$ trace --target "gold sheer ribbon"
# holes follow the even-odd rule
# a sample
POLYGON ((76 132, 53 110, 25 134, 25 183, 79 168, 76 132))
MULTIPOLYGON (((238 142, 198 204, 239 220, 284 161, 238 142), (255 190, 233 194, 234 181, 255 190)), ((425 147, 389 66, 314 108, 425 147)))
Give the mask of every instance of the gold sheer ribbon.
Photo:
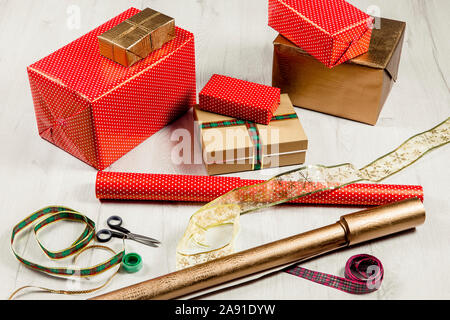
POLYGON ((291 200, 322 191, 337 189, 346 185, 364 181, 377 183, 407 167, 432 150, 440 147, 450 142, 450 117, 443 122, 427 131, 418 134, 408 139, 397 148, 360 169, 349 163, 332 166, 312 165, 299 168, 276 176, 262 183, 233 190, 200 208, 190 219, 187 229, 178 244, 176 261, 178 270, 187 267, 225 256, 233 252, 234 244, 239 228, 239 219, 241 214, 287 202, 291 200))

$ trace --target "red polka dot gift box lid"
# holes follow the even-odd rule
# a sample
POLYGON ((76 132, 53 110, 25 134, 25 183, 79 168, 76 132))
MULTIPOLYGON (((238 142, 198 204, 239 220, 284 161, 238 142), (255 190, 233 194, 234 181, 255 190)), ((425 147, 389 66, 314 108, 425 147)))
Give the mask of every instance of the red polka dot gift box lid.
POLYGON ((28 72, 39 132, 40 136, 97 169, 104 169, 139 144, 188 110, 196 101, 195 60, 194 37, 192 33, 177 27, 175 38, 131 67, 125 67, 101 55, 97 37, 117 25, 140 12, 137 8, 131 8, 76 40, 28 67, 28 72))
POLYGON ((238 79, 222 75, 214 74, 199 94, 199 108, 203 110, 231 117, 268 125, 280 103, 280 89, 264 85, 238 79))
POLYGON ((352 58, 367 52, 369 47, 371 37, 373 18, 364 12, 343 0, 269 0, 269 25, 278 32, 330 68, 340 64, 352 58))

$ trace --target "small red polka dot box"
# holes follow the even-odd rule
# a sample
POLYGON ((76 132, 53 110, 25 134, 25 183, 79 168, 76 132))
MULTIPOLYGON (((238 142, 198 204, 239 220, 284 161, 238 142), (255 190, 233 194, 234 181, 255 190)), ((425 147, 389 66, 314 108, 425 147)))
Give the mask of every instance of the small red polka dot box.
POLYGON ((141 11, 132 7, 118 16, 27 68, 37 120, 39 134, 43 138, 97 169, 104 169, 152 135, 183 114, 196 103, 195 56, 193 34, 176 26, 176 37, 131 67, 125 67, 101 55, 99 51, 98 36, 141 11))
POLYGON ((280 103, 280 89, 264 85, 238 79, 222 75, 214 74, 199 94, 199 108, 203 110, 240 119, 268 125, 280 103))
POLYGON ((269 25, 285 37, 327 66, 331 68, 368 51, 372 29, 373 18, 352 5, 343 0, 269 0, 269 25))

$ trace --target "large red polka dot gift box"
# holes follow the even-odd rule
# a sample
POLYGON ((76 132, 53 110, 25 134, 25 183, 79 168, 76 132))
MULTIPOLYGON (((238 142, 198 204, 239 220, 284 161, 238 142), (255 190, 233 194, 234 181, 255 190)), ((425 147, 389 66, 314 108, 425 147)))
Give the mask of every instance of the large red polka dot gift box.
POLYGON ((269 0, 269 25, 285 37, 327 66, 331 68, 368 51, 372 29, 373 18, 357 8, 343 0, 269 0))
POLYGON ((28 67, 28 72, 37 121, 39 134, 43 138, 97 169, 104 169, 142 142, 188 110, 196 101, 195 60, 194 37, 192 33, 177 27, 175 29, 175 38, 130 67, 126 67, 100 54, 98 36, 104 33, 140 12, 137 8, 131 8, 85 35, 28 67))
POLYGON ((214 74, 199 94, 199 109, 223 115, 267 125, 272 118, 280 103, 280 89, 222 75, 214 74))

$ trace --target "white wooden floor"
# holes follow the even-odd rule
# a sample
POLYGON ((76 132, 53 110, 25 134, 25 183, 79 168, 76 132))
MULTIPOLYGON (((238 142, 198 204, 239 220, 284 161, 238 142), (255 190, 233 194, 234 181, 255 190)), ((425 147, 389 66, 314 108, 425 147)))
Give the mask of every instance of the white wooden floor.
MULTIPOLYGON (((29 284, 58 288, 73 288, 65 281, 44 276, 21 266, 11 253, 9 245, 11 228, 21 219, 33 211, 50 204, 66 205, 86 214, 102 226, 111 214, 120 214, 129 229, 161 239, 164 246, 156 250, 128 241, 126 250, 139 252, 145 260, 145 269, 134 275, 119 274, 104 292, 158 276, 174 270, 176 243, 199 204, 139 203, 99 203, 94 194, 95 170, 38 137, 26 66, 75 39, 131 6, 142 8, 149 6, 175 17, 177 25, 194 32, 196 39, 197 83, 200 90, 214 72, 271 85, 272 42, 277 33, 267 26, 267 0, 156 0, 152 1, 104 0, 0 0, 0 196, 0 283, 0 298, 7 298, 16 287, 29 284), (70 18, 79 9, 81 19, 77 29, 77 19, 70 18)), ((374 127, 301 109, 297 110, 310 141, 307 163, 335 164, 349 161, 360 167, 395 147, 411 135, 430 128, 450 115, 450 70, 448 37, 450 4, 447 0, 351 0, 363 10, 376 4, 384 17, 407 21, 407 30, 398 80, 383 110, 378 124, 374 127)), ((256 282, 207 296, 211 299, 413 299, 450 298, 450 278, 445 274, 450 266, 450 171, 449 167, 450 145, 426 156, 410 168, 388 179, 385 183, 422 184, 425 190, 426 224, 415 231, 327 255, 304 264, 308 268, 341 275, 347 258, 356 253, 368 253, 377 256, 385 265, 385 278, 379 291, 365 296, 353 296, 282 273, 274 275, 256 282)), ((238 242, 239 249, 248 248, 334 222, 339 216, 357 210, 352 208, 284 206, 248 215, 242 218, 242 228, 238 242)), ((170 160, 170 152, 175 143, 169 140, 174 129, 192 126, 192 114, 188 113, 172 125, 164 129, 111 166, 108 170, 138 172, 192 174, 206 174, 202 165, 173 165, 170 160)), ((43 241, 61 249, 75 238, 79 228, 68 224, 43 234, 43 241)), ((41 255, 31 236, 20 239, 21 253, 39 260, 41 255)), ((35 292, 21 297, 31 299, 66 299, 70 297, 35 292)), ((248 178, 268 177, 278 171, 246 172, 238 176, 248 178)), ((107 255, 97 252, 85 255, 90 259, 98 261, 107 255)), ((118 240, 113 247, 120 249, 121 244, 118 240)), ((75 296, 81 300, 87 296, 75 296)))

